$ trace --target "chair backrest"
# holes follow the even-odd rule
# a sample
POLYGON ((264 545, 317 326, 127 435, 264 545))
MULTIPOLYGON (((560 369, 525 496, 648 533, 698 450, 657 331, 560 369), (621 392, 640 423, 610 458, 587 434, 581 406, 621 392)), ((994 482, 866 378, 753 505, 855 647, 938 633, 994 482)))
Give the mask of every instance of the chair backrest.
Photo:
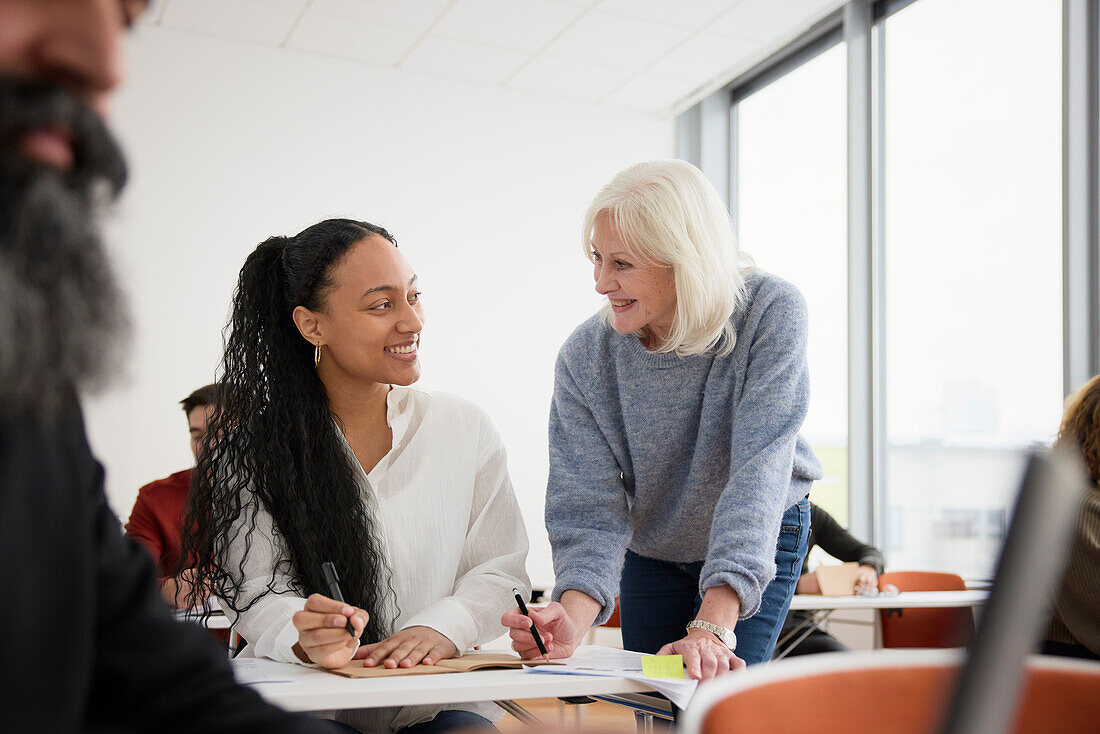
MULTIPOLYGON (((881 650, 853 653, 832 653, 774 662, 722 677, 700 688, 681 723, 683 734, 735 734, 742 732, 849 734, 888 732, 895 734, 932 734, 940 724, 964 654, 962 650, 881 650)), ((1100 718, 1100 664, 1036 657, 1029 658, 1025 685, 1013 731, 1064 734, 1094 731, 1100 718)))
MULTIPOLYGON (((974 634, 974 620, 971 608, 908 608, 910 609, 879 610, 884 648, 941 648, 964 647, 970 643, 974 634)), ((896 586, 899 591, 959 591, 967 589, 965 583, 959 575, 947 573, 919 571, 895 571, 882 574, 879 579, 880 589, 889 584, 896 586)))

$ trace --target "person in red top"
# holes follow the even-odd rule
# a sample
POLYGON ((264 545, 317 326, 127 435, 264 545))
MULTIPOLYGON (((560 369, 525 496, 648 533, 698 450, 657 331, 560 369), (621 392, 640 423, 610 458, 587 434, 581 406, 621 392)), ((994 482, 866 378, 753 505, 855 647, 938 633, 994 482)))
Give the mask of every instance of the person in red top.
MULTIPOLYGON (((177 608, 188 605, 187 599, 192 587, 192 568, 180 568, 181 532, 191 485, 191 467, 143 486, 139 492, 124 532, 148 549, 157 565, 157 573, 162 595, 169 604, 177 608)), ((210 415, 218 403, 220 385, 210 384, 198 389, 181 401, 189 425, 191 450, 197 461, 210 415)))

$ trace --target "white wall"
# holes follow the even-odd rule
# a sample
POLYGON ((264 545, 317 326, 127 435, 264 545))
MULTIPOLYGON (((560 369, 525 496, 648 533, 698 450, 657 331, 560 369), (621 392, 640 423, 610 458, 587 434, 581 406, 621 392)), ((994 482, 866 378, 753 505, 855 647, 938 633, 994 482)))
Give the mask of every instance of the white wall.
POLYGON ((635 161, 672 155, 674 122, 637 113, 146 27, 131 42, 129 80, 116 103, 113 123, 129 154, 131 183, 108 229, 120 276, 130 297, 135 329, 124 376, 110 392, 86 403, 91 444, 108 469, 108 496, 116 513, 127 516, 139 485, 190 465, 185 419, 177 401, 214 377, 232 289, 244 258, 265 236, 292 233, 333 214, 365 219, 390 228, 421 279, 428 319, 423 341, 424 387, 453 391, 476 401, 491 413, 509 449, 511 471, 533 545, 529 568, 536 583, 548 583, 553 573, 541 515, 547 466, 546 427, 554 358, 563 339, 599 305, 579 243, 580 220, 589 199, 613 174, 635 161))

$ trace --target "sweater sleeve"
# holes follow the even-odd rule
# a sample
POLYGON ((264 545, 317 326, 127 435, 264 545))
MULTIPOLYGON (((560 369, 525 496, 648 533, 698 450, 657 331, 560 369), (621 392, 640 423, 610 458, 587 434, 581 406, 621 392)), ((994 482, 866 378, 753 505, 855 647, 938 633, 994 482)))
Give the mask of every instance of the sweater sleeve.
POLYGON ((1092 489, 1088 493, 1079 511, 1075 533, 1061 586, 1054 603, 1054 617, 1064 625, 1077 643, 1084 646, 1096 654, 1100 654, 1100 575, 1096 571, 1100 558, 1100 490, 1092 489))
POLYGON ((139 492, 130 516, 125 526, 125 535, 137 541, 149 551, 156 565, 158 577, 162 582, 167 574, 162 567, 162 562, 164 554, 164 537, 150 502, 147 487, 143 487, 139 492))
POLYGON ((427 626, 441 633, 455 644, 460 654, 476 645, 496 639, 504 631, 500 624, 500 616, 514 605, 513 587, 527 598, 531 590, 525 567, 529 539, 508 472, 506 452, 501 438, 487 417, 482 415, 478 468, 475 476, 469 523, 452 594, 435 602, 408 619, 401 627, 427 626))
POLYGON ((856 562, 873 567, 877 575, 882 575, 885 565, 884 556, 878 548, 862 542, 847 531, 827 512, 816 505, 811 504, 811 522, 816 538, 816 544, 833 557, 845 562, 856 562))
POLYGON ((545 506, 545 521, 552 548, 556 582, 552 597, 557 602, 566 590, 580 591, 598 602, 603 607, 593 624, 602 625, 613 613, 626 549, 632 531, 621 470, 565 359, 568 343, 557 360, 549 426, 549 475, 545 506))
POLYGON ((807 411, 809 383, 806 355, 807 315, 804 299, 794 287, 786 284, 759 307, 763 309, 753 332, 740 334, 740 338, 751 338, 743 389, 733 411, 730 475, 715 507, 709 538, 708 554, 700 576, 700 593, 722 584, 730 587, 739 595, 741 619, 752 616, 759 610, 765 586, 775 577, 775 550, 792 475, 797 439, 807 411))

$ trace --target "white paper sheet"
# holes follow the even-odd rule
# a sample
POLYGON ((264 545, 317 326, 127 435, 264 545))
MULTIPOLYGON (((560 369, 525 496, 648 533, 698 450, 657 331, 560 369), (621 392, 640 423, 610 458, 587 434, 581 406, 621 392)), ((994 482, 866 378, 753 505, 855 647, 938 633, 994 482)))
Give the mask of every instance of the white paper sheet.
POLYGON ((244 685, 260 683, 290 683, 295 681, 287 673, 287 663, 282 663, 262 658, 238 658, 230 660, 236 682, 244 685))
POLYGON ((615 649, 602 646, 580 646, 571 658, 555 661, 565 664, 557 666, 542 666, 526 668, 527 672, 543 674, 560 674, 593 675, 625 678, 645 683, 668 698, 682 709, 686 709, 699 683, 692 679, 652 678, 645 677, 642 672, 641 658, 646 656, 642 653, 615 649))

